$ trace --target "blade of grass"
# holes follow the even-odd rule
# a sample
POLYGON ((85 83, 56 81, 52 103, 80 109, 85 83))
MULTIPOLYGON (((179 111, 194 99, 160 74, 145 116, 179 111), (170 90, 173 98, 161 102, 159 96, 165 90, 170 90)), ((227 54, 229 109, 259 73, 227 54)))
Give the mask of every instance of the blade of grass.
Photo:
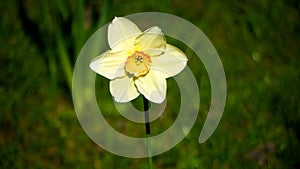
POLYGON ((68 11, 65 5, 66 1, 56 0, 53 1, 57 8, 58 8, 60 13, 62 14, 63 20, 67 20, 66 19, 68 16, 68 11))
POLYGON ((83 0, 76 0, 75 5, 75 10, 73 13, 74 19, 73 17, 72 24, 72 35, 74 43, 75 59, 79 53, 79 52, 82 47, 85 35, 84 26, 84 14, 85 16, 84 9, 84 4, 83 0))
POLYGON ((57 69, 57 65, 54 51, 52 50, 53 46, 53 37, 50 35, 53 34, 55 31, 55 26, 52 26, 56 23, 52 21, 51 12, 49 12, 49 4, 47 0, 42 0, 41 3, 42 14, 43 18, 42 22, 44 27, 43 28, 45 33, 44 38, 43 40, 47 42, 44 43, 48 45, 44 46, 46 47, 46 54, 49 65, 48 69, 49 69, 51 83, 53 83, 51 85, 55 87, 56 86, 58 82, 57 69))
POLYGON ((108 20, 108 19, 110 16, 109 17, 109 12, 112 6, 113 0, 104 0, 102 8, 101 12, 102 11, 100 15, 101 15, 99 21, 98 19, 97 27, 100 27, 104 25, 108 20))
POLYGON ((72 69, 73 71, 70 61, 70 57, 67 52, 65 45, 62 39, 63 39, 61 35, 59 34, 57 34, 56 38, 56 42, 58 51, 59 59, 62 65, 62 68, 64 72, 66 78, 67 84, 69 88, 70 92, 72 89, 72 69))

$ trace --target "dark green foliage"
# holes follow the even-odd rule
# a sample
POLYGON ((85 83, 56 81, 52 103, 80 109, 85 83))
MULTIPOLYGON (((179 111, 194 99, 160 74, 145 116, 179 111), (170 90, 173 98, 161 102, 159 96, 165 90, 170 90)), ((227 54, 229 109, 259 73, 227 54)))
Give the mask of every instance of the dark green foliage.
MULTIPOLYGON (((112 154, 102 149, 92 142, 81 128, 73 108, 70 92, 73 65, 82 46, 91 34, 115 16, 123 16, 137 12, 154 11, 169 13, 185 18, 200 28, 208 37, 217 49, 226 72, 228 90, 227 101, 223 117, 216 131, 210 139, 201 145, 197 142, 210 102, 210 86, 207 74, 201 62, 190 49, 172 38, 167 38, 170 42, 179 46, 189 57, 188 65, 197 78, 201 96, 201 105, 197 121, 190 133, 182 142, 168 152, 154 157, 154 167, 166 169, 243 168, 247 169, 260 168, 300 168, 300 108, 299 104, 300 90, 299 48, 300 42, 300 3, 296 0, 254 0, 224 1, 194 0, 188 1, 170 0, 164 1, 156 0, 144 2, 133 0, 129 1, 91 0, 62 1, 56 0, 31 0, 19 1, 2 1, 0 7, 1 20, 0 35, 0 103, 0 168, 6 169, 19 168, 43 168, 47 169, 68 168, 122 169, 127 168, 136 169, 147 168, 147 160, 123 158, 112 154)), ((96 91, 105 90, 96 94, 104 116, 115 129, 130 136, 144 137, 144 126, 125 119, 114 109, 108 89, 108 80, 97 75, 96 82, 96 91)), ((162 117, 150 125, 154 135, 166 130, 175 121, 180 103, 177 98, 179 92, 175 81, 171 78, 168 82, 168 104, 162 117)), ((137 108, 141 110, 141 97, 133 103, 137 108)))

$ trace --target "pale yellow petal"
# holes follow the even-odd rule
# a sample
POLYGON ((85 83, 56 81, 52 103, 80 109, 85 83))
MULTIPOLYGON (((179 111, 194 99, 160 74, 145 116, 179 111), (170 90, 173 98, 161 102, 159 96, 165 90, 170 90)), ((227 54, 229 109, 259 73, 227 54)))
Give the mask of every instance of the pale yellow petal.
POLYGON ((133 37, 129 37, 126 39, 124 39, 117 43, 111 48, 112 52, 116 52, 127 51, 127 55, 129 56, 133 54, 134 53, 136 48, 135 49, 134 43, 136 36, 131 36, 133 37))
POLYGON ((90 64, 90 68, 97 73, 109 79, 114 79, 118 77, 122 77, 126 75, 125 69, 124 68, 127 57, 126 52, 114 52, 108 51, 104 53, 92 60, 90 64))
POLYGON ((140 77, 135 80, 136 87, 137 87, 139 92, 143 95, 150 101, 156 103, 161 103, 165 100, 166 96, 167 87, 166 82, 165 75, 161 72, 153 70, 154 71, 150 70, 145 76, 140 77))
POLYGON ((166 40, 164 34, 162 33, 160 28, 156 26, 154 26, 143 32, 143 34, 137 37, 134 43, 136 47, 136 49, 142 51, 152 57, 152 56, 156 56, 162 54, 164 51, 166 47, 166 40))
POLYGON ((165 52, 161 55, 156 57, 152 57, 151 60, 152 60, 151 69, 152 69, 164 72, 167 75, 166 78, 174 76, 180 72, 184 69, 187 63, 187 59, 188 60, 185 54, 179 49, 174 46, 167 44, 165 52))
POLYGON ((134 84, 133 78, 130 78, 127 76, 124 77, 115 79, 111 81, 110 82, 110 91, 116 102, 122 102, 122 103, 131 101, 139 96, 139 94, 134 84))
POLYGON ((112 22, 108 27, 108 42, 111 49, 116 48, 115 50, 119 49, 118 50, 122 49, 124 50, 133 47, 135 37, 141 34, 142 33, 138 27, 131 21, 123 17, 115 17, 115 18, 112 22))

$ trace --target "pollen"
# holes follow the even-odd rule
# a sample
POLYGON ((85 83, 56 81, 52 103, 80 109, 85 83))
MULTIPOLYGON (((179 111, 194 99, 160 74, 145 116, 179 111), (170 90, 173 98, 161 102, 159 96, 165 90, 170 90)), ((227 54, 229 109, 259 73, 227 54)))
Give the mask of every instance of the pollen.
POLYGON ((125 68, 126 72, 134 76, 135 77, 139 77, 145 75, 149 72, 151 65, 151 61, 150 56, 140 51, 135 51, 132 55, 128 57, 125 64, 125 68))

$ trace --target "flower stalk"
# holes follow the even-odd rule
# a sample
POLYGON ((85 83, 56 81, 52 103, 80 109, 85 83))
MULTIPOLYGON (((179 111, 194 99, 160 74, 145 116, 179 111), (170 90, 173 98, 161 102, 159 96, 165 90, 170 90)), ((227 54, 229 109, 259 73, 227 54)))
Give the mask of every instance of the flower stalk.
POLYGON ((143 96, 144 109, 145 117, 145 126, 146 136, 146 140, 148 155, 148 165, 149 169, 152 169, 152 159, 151 144, 150 137, 151 131, 150 127, 149 112, 149 101, 143 96))

